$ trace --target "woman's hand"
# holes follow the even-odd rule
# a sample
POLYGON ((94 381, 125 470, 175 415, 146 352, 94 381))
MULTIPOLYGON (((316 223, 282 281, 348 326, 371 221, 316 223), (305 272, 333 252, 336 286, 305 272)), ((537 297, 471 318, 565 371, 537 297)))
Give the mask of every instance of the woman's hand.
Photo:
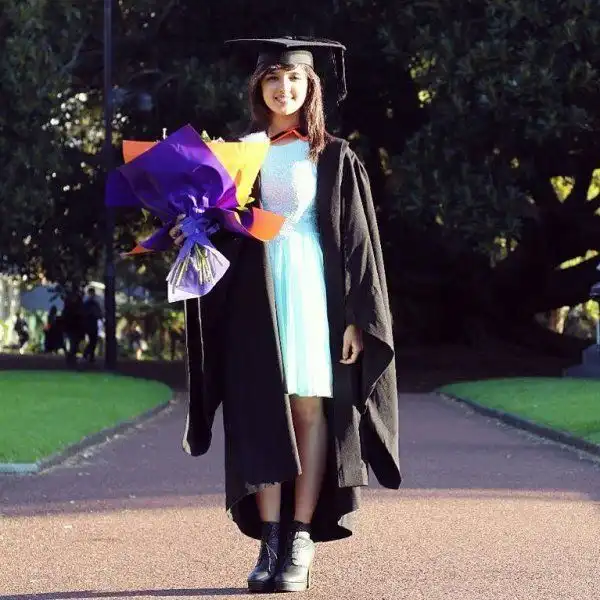
POLYGON ((343 338, 342 358, 339 363, 346 364, 352 364, 356 362, 363 349, 362 331, 355 325, 351 324, 346 327, 343 338))
POLYGON ((175 224, 173 228, 169 230, 169 235, 173 238, 175 246, 181 246, 185 240, 185 236, 179 232, 181 232, 180 222, 185 218, 185 214, 180 214, 177 218, 175 224))

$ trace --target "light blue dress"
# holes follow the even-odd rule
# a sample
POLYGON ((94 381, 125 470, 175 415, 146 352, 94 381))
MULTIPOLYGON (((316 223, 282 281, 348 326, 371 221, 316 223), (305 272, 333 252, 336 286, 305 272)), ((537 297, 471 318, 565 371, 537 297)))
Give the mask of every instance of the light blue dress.
POLYGON ((272 145, 261 169, 261 197, 263 208, 286 216, 285 223, 277 237, 267 244, 267 254, 274 282, 275 304, 287 392, 303 396, 332 397, 332 373, 324 275, 323 255, 317 227, 316 201, 317 165, 308 158, 309 144, 302 140, 296 140, 288 144, 272 145))

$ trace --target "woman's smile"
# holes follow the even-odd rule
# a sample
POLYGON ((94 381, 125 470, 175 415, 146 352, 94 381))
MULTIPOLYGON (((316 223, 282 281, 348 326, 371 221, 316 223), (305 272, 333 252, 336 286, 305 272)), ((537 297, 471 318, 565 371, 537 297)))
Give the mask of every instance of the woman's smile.
POLYGON ((277 69, 267 74, 263 79, 261 83, 264 102, 270 110, 274 113, 282 115, 292 115, 300 109, 306 99, 308 88, 308 81, 306 75, 301 69, 296 68, 292 70, 277 69))
MULTIPOLYGON (((339 70, 338 101, 345 97, 344 45, 331 40, 286 37, 231 40, 258 50, 257 63, 248 83, 251 134, 240 139, 249 146, 258 138, 266 142, 255 188, 263 213, 276 212, 286 220, 282 234, 269 242, 233 247, 234 239, 218 236, 212 241, 231 261, 229 274, 207 300, 185 302, 186 363, 189 387, 183 449, 193 456, 204 454, 211 448, 216 411, 222 408, 225 443, 225 509, 242 534, 260 540, 257 560, 247 579, 248 592, 300 592, 309 590, 316 543, 342 539, 353 534, 351 514, 358 508, 360 488, 367 486, 370 471, 385 488, 397 489, 401 481, 399 452, 398 401, 391 319, 375 208, 365 167, 346 141, 330 135, 326 129, 322 83, 314 64, 331 56, 339 70), (370 386, 353 385, 358 379, 371 382, 370 386)), ((351 578, 357 572, 351 550, 341 558, 351 578)))
POLYGON ((293 97, 291 96, 276 96, 274 100, 282 105, 286 105, 289 102, 293 101, 293 97))

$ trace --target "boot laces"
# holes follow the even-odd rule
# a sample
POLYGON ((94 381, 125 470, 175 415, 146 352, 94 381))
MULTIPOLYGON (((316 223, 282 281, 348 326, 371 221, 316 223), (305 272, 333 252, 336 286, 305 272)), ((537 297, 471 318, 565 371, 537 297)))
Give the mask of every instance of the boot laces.
POLYGON ((259 562, 265 561, 270 565, 277 561, 277 551, 272 547, 270 543, 273 540, 267 539, 262 540, 261 547, 259 555, 259 562))
POLYGON ((290 562, 297 566, 301 563, 299 561, 301 552, 303 551, 307 544, 306 540, 304 539, 296 533, 288 539, 288 544, 287 553, 289 557, 290 562))

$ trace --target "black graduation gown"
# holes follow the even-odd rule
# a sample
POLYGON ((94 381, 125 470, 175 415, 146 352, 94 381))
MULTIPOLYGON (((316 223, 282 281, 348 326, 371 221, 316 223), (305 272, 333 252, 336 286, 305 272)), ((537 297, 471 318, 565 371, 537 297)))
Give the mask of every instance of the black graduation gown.
MULTIPOLYGON (((329 444, 324 482, 312 523, 312 535, 316 542, 344 538, 352 534, 352 514, 359 506, 359 488, 368 484, 368 465, 383 487, 398 489, 401 479, 398 450, 398 407, 391 318, 380 241, 366 170, 346 141, 331 137, 319 159, 317 173, 317 210, 324 264, 333 371, 333 398, 325 400, 329 444), (356 365, 340 365, 345 324, 354 322, 363 332, 364 351, 356 365)), ((185 301, 189 410, 183 442, 184 450, 195 457, 208 451, 215 411, 222 404, 225 436, 226 510, 244 534, 259 539, 261 530, 254 494, 268 484, 284 481, 282 519, 291 517, 293 482, 301 470, 293 429, 289 397, 285 392, 274 305, 273 285, 263 243, 250 239, 222 234, 213 236, 213 241, 232 263, 222 280, 203 299, 185 301)))

